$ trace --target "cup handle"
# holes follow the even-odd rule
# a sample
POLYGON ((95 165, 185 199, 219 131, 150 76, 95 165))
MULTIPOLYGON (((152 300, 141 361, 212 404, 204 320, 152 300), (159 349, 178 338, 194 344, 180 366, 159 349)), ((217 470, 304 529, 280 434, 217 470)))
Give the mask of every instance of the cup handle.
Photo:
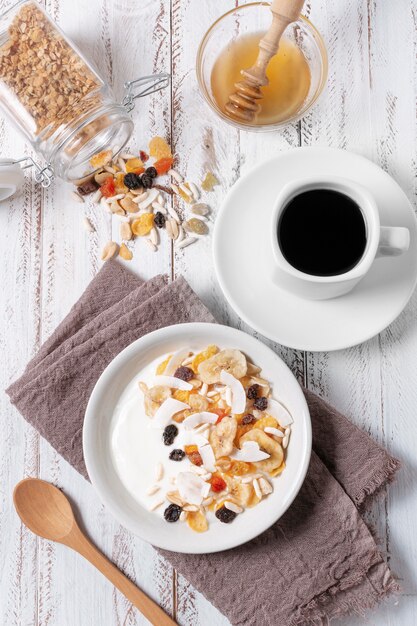
POLYGON ((389 256, 399 256, 408 250, 410 243, 410 233, 408 229, 404 227, 388 227, 382 226, 380 229, 380 240, 376 257, 389 256))

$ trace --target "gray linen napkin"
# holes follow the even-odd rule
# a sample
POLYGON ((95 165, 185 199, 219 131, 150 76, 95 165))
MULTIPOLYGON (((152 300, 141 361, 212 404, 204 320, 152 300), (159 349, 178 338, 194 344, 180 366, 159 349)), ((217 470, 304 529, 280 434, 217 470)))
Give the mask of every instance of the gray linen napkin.
MULTIPOLYGON (((354 612, 361 614, 398 588, 358 510, 382 486, 392 479, 400 464, 367 435, 318 397, 305 390, 313 422, 313 453, 307 477, 296 500, 281 520, 255 540, 229 551, 205 555, 187 555, 163 551, 164 556, 235 625, 256 626, 294 626, 325 623, 330 619, 354 612)), ((32 424, 70 464, 88 479, 82 455, 82 431, 84 411, 94 384, 105 367, 119 352, 137 338, 151 331, 168 325, 192 321, 213 322, 213 318, 182 277, 171 283, 163 276, 158 276, 145 283, 116 262, 108 261, 61 324, 27 366, 23 374, 7 391, 12 401, 28 422, 32 424)))

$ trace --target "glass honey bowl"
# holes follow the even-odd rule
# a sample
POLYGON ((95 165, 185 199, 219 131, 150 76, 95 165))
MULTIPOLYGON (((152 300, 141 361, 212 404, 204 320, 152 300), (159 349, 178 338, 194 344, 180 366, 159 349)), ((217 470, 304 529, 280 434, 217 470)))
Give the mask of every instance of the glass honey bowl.
POLYGON ((214 22, 203 38, 198 49, 196 65, 198 83, 203 97, 215 113, 226 122, 242 130, 259 131, 274 131, 301 119, 317 101, 323 90, 327 79, 328 66, 326 49, 321 35, 309 20, 303 16, 288 26, 282 38, 279 51, 269 64, 267 72, 270 84, 263 88, 264 96, 261 101, 261 111, 251 124, 235 119, 226 113, 224 106, 229 96, 235 91, 234 83, 241 79, 239 70, 249 68, 256 60, 259 40, 269 28, 272 16, 269 2, 254 2, 231 10, 214 22))

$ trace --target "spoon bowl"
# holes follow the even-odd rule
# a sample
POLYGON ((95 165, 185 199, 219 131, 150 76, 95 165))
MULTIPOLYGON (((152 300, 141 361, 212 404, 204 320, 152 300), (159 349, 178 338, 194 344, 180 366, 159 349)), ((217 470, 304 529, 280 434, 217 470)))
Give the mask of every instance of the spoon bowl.
POLYGON ((13 499, 16 510, 23 523, 34 533, 46 539, 63 543, 66 538, 76 526, 74 515, 70 504, 67 498, 57 487, 43 480, 32 478, 26 478, 17 484, 14 490, 13 499))

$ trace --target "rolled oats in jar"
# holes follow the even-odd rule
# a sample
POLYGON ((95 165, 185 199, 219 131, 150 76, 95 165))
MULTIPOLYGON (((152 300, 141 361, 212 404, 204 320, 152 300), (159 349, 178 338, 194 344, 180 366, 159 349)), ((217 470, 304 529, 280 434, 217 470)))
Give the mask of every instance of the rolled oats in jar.
POLYGON ((38 153, 45 159, 57 176, 72 181, 83 178, 91 172, 90 158, 99 151, 108 150, 116 156, 132 135, 133 124, 126 107, 116 102, 111 90, 78 50, 34 0, 23 0, 4 13, 0 18, 0 107, 24 134, 38 153))

